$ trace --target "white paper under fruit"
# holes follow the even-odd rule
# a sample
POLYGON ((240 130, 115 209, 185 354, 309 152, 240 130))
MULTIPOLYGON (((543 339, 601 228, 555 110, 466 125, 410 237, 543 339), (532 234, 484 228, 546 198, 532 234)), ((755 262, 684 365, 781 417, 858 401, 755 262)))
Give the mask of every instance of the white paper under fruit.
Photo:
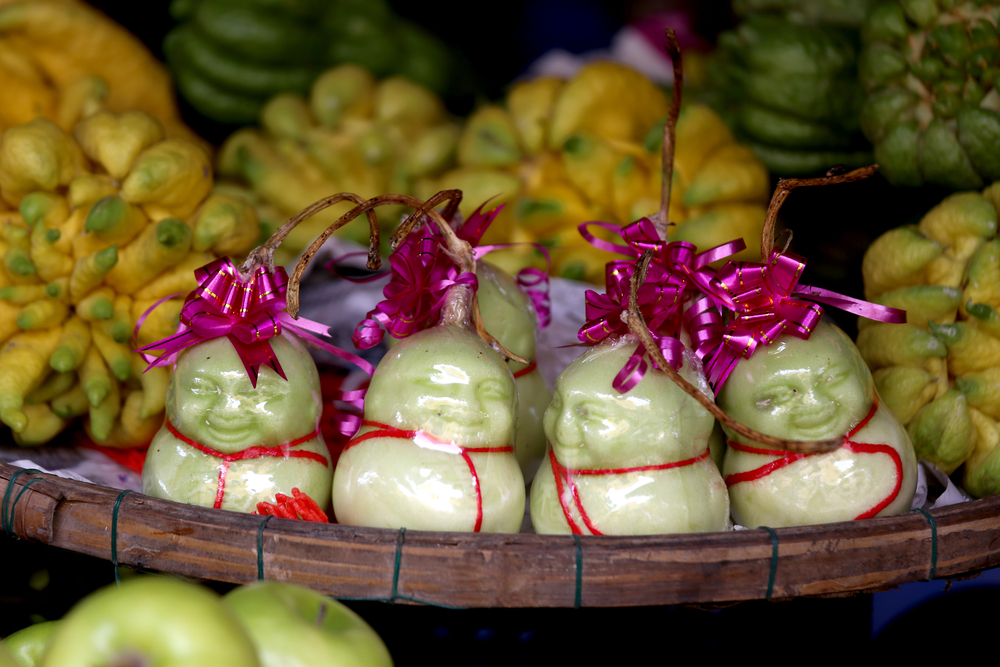
POLYGON ((337 522, 352 525, 446 531, 517 532, 522 521, 525 501, 524 482, 513 448, 517 417, 517 394, 511 373, 503 359, 471 331, 454 325, 439 325, 408 336, 393 347, 381 361, 374 374, 366 397, 363 427, 341 454, 334 476, 333 501, 337 522))
POLYGON ((332 471, 328 450, 318 428, 322 405, 317 368, 303 344, 293 336, 284 334, 268 339, 288 380, 282 378, 270 367, 262 365, 255 389, 232 343, 226 338, 216 338, 190 347, 180 355, 169 384, 166 401, 167 420, 150 445, 143 470, 143 492, 149 495, 185 503, 252 513, 260 501, 274 502, 276 493, 290 494, 295 486, 325 508, 330 494, 332 471), (244 456, 265 450, 272 453, 287 447, 288 455, 259 455, 232 461, 202 451, 206 447, 223 456, 244 456))
POLYGON ((910 509, 917 478, 916 459, 908 435, 888 409, 880 403, 871 375, 852 341, 837 327, 821 321, 806 341, 786 334, 767 347, 762 347, 749 359, 740 361, 717 396, 719 406, 737 421, 768 435, 797 440, 824 440, 845 436, 848 442, 832 452, 817 454, 793 454, 782 451, 770 451, 727 430, 730 441, 723 468, 730 495, 734 520, 745 527, 809 525, 904 513, 910 509))
MULTIPOLYGON (((545 414, 544 423, 549 449, 531 488, 531 521, 537 533, 629 535, 718 531, 728 528, 729 504, 723 481, 707 450, 715 418, 660 371, 649 370, 638 385, 624 394, 612 389, 612 381, 636 348, 634 337, 628 336, 591 348, 572 363, 557 379, 553 400, 545 414)), ((687 353, 680 374, 704 391, 708 390, 698 361, 687 353)))

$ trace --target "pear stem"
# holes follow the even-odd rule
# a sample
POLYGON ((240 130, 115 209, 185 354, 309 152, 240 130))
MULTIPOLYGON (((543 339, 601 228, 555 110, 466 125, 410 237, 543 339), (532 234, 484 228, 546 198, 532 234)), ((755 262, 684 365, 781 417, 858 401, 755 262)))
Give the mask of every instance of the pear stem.
POLYGON ((665 124, 662 147, 662 179, 660 208, 654 220, 654 225, 661 239, 666 240, 669 223, 669 212, 671 197, 677 122, 681 102, 683 83, 682 56, 675 31, 670 27, 666 28, 667 51, 672 63, 674 80, 671 103, 665 124))
POLYGON ((776 221, 778 212, 792 190, 798 187, 829 185, 853 182, 866 179, 874 175, 878 168, 878 164, 873 164, 842 174, 841 168, 835 167, 829 170, 825 176, 811 179, 802 179, 792 178, 779 180, 769 204, 761 236, 761 262, 767 263, 774 248, 776 221))
MULTIPOLYGON (((376 270, 382 265, 379 255, 380 233, 375 208, 387 204, 404 205, 415 210, 399 225, 389 241, 394 251, 418 224, 428 219, 441 231, 446 241, 445 252, 456 262, 460 273, 475 273, 476 265, 475 254, 470 244, 458 237, 448 221, 456 213, 462 198, 461 190, 446 190, 438 193, 426 201, 408 195, 396 194, 383 195, 366 200, 352 193, 340 193, 323 199, 311 205, 286 222, 266 243, 252 251, 240 269, 242 274, 251 274, 261 265, 273 270, 273 252, 295 225, 319 211, 341 201, 348 200, 358 204, 342 216, 317 237, 298 260, 289 278, 286 297, 287 303, 286 311, 293 317, 297 317, 300 308, 299 295, 301 278, 306 268, 321 246, 335 231, 363 213, 367 216, 370 228, 368 267, 376 270), (443 202, 447 202, 443 214, 434 208, 443 202)), ((460 285, 450 288, 442 309, 442 323, 468 327, 471 320, 479 336, 505 357, 527 365, 529 361, 509 351, 487 332, 483 323, 476 295, 467 286, 460 285)))

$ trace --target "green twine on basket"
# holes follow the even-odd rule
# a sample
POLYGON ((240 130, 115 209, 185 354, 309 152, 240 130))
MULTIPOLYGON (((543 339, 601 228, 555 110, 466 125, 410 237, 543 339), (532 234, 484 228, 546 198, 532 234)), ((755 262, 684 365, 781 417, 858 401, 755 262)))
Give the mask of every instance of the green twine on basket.
POLYGON ((273 515, 267 515, 257 528, 256 549, 257 557, 258 581, 264 580, 264 567, 263 544, 263 533, 267 524, 273 517, 273 515))
POLYGON ((394 569, 393 574, 391 596, 389 601, 394 604, 397 597, 397 593, 403 543, 405 539, 406 527, 401 527, 398 533, 396 550, 394 562, 394 569))
POLYGON ((772 544, 772 553, 769 571, 768 581, 765 600, 770 600, 773 592, 773 588, 775 580, 778 561, 778 539, 776 533, 772 528, 765 526, 759 526, 758 529, 767 531, 770 536, 772 544))
POLYGON ((922 514, 929 522, 931 531, 931 558, 929 572, 927 580, 930 581, 934 579, 936 574, 936 568, 938 552, 938 546, 936 522, 932 515, 920 508, 916 508, 910 512, 922 514))
POLYGON ((43 481, 41 477, 34 478, 28 481, 14 498, 13 503, 9 502, 14 488, 15 480, 21 475, 27 473, 40 473, 41 471, 37 469, 20 469, 11 475, 0 507, 0 527, 5 532, 14 535, 14 526, 15 508, 20 499, 31 485, 36 482, 43 481))
POLYGON ((575 572, 575 581, 574 608, 578 609, 581 607, 582 593, 582 548, 579 535, 573 534, 575 546, 576 563, 575 572))
POLYGON ((111 560, 114 568, 115 582, 120 588, 121 584, 119 569, 117 544, 118 526, 118 520, 121 503, 125 496, 132 492, 130 489, 125 489, 119 493, 114 503, 113 508, 111 531, 111 560))
POLYGON ((448 609, 468 609, 464 607, 438 603, 414 597, 399 594, 398 589, 401 567, 402 551, 407 528, 403 527, 398 530, 394 562, 391 593, 390 597, 352 597, 330 596, 337 600, 346 601, 376 601, 394 603, 398 600, 405 600, 433 607, 448 609))

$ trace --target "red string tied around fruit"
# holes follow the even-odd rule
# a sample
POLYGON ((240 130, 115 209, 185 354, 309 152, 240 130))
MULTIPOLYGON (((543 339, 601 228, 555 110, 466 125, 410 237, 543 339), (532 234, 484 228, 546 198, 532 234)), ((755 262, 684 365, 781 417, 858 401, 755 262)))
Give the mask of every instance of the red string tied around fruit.
POLYGON ((806 259, 792 253, 774 250, 766 264, 750 262, 729 262, 718 272, 712 282, 729 297, 721 302, 732 312, 728 323, 723 327, 712 317, 705 317, 705 311, 693 308, 691 317, 701 323, 692 337, 697 342, 695 349, 705 362, 709 382, 717 394, 740 359, 749 359, 760 345, 768 346, 784 333, 807 340, 825 311, 818 303, 824 303, 857 315, 882 322, 901 323, 906 321, 906 311, 875 304, 817 287, 798 284, 805 267, 806 259))
MULTIPOLYGON (((684 307, 696 292, 706 292, 709 305, 726 300, 728 296, 711 282, 715 272, 708 265, 743 250, 745 245, 741 238, 697 254, 695 245, 685 242, 666 242, 661 239, 652 221, 644 218, 623 228, 609 223, 593 222, 580 225, 580 232, 586 240, 599 248, 637 258, 645 251, 652 250, 655 256, 647 271, 645 280, 637 292, 637 305, 663 357, 675 370, 682 366, 684 345, 678 338, 685 322, 684 307), (586 229, 591 225, 599 226, 617 233, 628 244, 623 246, 596 238, 586 229)), ((612 260, 606 266, 606 294, 588 290, 586 294, 586 323, 578 333, 579 340, 586 344, 596 344, 608 337, 631 333, 623 315, 628 309, 630 284, 636 267, 636 260, 612 260)), ((613 381, 613 388, 623 393, 637 385, 648 370, 645 345, 641 343, 613 381)))
MULTIPOLYGON (((222 257, 194 271, 199 286, 189 294, 180 313, 180 325, 176 334, 138 349, 140 353, 161 350, 160 356, 143 355, 150 361, 149 368, 173 363, 180 351, 207 340, 226 336, 234 346, 254 388, 257 383, 260 366, 270 366, 283 380, 287 378, 268 340, 286 330, 320 348, 356 365, 370 375, 374 369, 368 362, 321 339, 317 335, 326 335, 329 329, 327 325, 303 318, 295 319, 285 311, 288 278, 284 268, 278 267, 272 272, 261 265, 249 280, 244 280, 228 257, 222 257)), ((342 393, 335 398, 359 407, 363 404, 364 390, 342 393)), ((360 424, 360 420, 347 420, 340 423, 340 430, 346 435, 352 435, 360 424)), ((149 313, 164 300, 162 300, 145 312, 137 323, 137 329, 149 313)))

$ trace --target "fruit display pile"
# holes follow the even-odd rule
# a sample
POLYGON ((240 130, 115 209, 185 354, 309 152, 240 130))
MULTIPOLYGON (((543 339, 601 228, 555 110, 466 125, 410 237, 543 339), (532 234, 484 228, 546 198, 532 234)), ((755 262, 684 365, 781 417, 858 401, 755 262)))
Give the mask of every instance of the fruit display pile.
MULTIPOLYGON (((609 254, 583 242, 576 229, 583 221, 600 220, 624 224, 658 211, 662 186, 662 133, 668 106, 666 93, 636 71, 615 63, 599 62, 586 66, 569 81, 546 76, 514 84, 503 103, 483 106, 467 120, 458 144, 457 167, 436 180, 437 188, 458 188, 466 192, 466 208, 496 195, 492 202, 508 204, 486 238, 489 243, 536 242, 551 248, 553 274, 601 284, 609 254)), ((742 236, 752 248, 760 234, 769 188, 767 169, 746 147, 738 143, 723 122, 709 108, 693 104, 682 109, 678 124, 670 219, 678 225, 670 240, 685 240, 707 247, 742 236)), ((539 261, 531 246, 521 246, 491 259, 509 270, 539 261)))
POLYGON ((864 257, 865 296, 881 304, 907 310, 907 324, 859 323, 858 347, 873 372, 879 394, 907 429, 918 455, 949 475, 964 465, 963 484, 977 498, 1000 492, 1000 405, 997 401, 1000 359, 1000 292, 1000 243, 997 239, 997 213, 1000 208, 1000 184, 994 184, 983 191, 952 194, 924 216, 918 224, 896 228, 876 239, 864 257))
MULTIPOLYGON (((319 199, 338 192, 352 192, 366 198, 389 192, 413 193, 428 190, 426 182, 453 164, 460 126, 449 116, 439 96, 425 87, 399 76, 377 80, 370 71, 350 63, 324 71, 311 86, 308 98, 291 92, 272 97, 262 108, 259 129, 247 127, 235 132, 223 143, 218 156, 218 174, 229 182, 239 186, 247 200, 254 204, 262 222, 271 229, 319 199)), ((294 230, 281 246, 284 259, 291 259, 329 225, 352 206, 346 202, 323 211, 294 230)), ((386 226, 400 222, 398 213, 380 215, 386 226)), ((354 237, 365 244, 368 237, 354 237)))
POLYGON ((380 78, 398 74, 442 94, 455 82, 457 57, 438 39, 419 26, 396 15, 384 0, 318 0, 235 2, 231 0, 173 0, 170 13, 181 23, 167 35, 163 48, 180 93, 202 114, 219 122, 247 125, 256 121, 266 101, 278 93, 307 94, 315 78, 327 67, 352 62, 365 67, 380 78))
POLYGON ((720 36, 719 48, 708 71, 710 82, 707 96, 772 171, 784 176, 820 172, 839 162, 852 167, 872 161, 871 154, 891 184, 912 187, 927 184, 955 189, 980 188, 1000 177, 995 148, 1000 132, 1000 94, 997 90, 1000 58, 999 5, 986 1, 909 2, 902 0, 850 0, 846 2, 752 1, 736 3, 745 20, 733 30, 720 36))
POLYGON ((1000 6, 993 2, 965 1, 936 4, 932 2, 880 2, 871 9, 862 28, 865 45, 859 64, 859 74, 868 94, 861 119, 864 132, 875 147, 875 157, 892 184, 914 186, 929 183, 956 189, 978 188, 1000 178, 1000 160, 995 149, 1000 130, 1000 33, 997 28, 1000 6))
MULTIPOLYGON (((362 526, 398 530, 392 596, 395 601, 406 530, 628 536, 812 525, 902 514, 920 505, 920 458, 978 499, 1000 491, 1000 3, 987 0, 737 0, 696 89, 664 86, 622 62, 590 58, 566 76, 523 74, 499 96, 462 109, 449 94, 470 85, 464 57, 382 0, 171 0, 161 61, 137 37, 82 0, 0 0, 0 439, 5 449, 75 445, 143 459, 142 494, 210 508, 272 515, 271 529, 301 519, 343 526, 291 525, 319 537, 362 526), (853 183, 868 177, 888 201, 936 197, 919 217, 844 197, 849 216, 837 230, 779 209, 793 187, 853 183), (839 295, 806 260, 808 236, 873 239, 863 258, 864 294, 839 295), (331 235, 370 248, 368 264, 337 282, 315 265, 318 245, 331 235), (302 276, 336 310, 329 322, 298 308, 302 276), (362 321, 350 321, 366 283, 389 276, 362 321), (856 342, 823 315, 850 301, 842 310, 858 315, 856 342), (364 372, 322 371, 310 347, 330 352, 364 372), (228 134, 213 145, 188 128, 208 118, 228 134), (584 348, 573 363, 554 369, 559 348, 584 348), (357 350, 337 350, 328 339, 350 337, 357 350)), ((290 584, 263 581, 220 596, 177 579, 140 576, 85 600, 66 619, 9 637, 0 647, 42 665, 153 664, 171 643, 193 653, 169 658, 184 665, 288 665, 303 651, 380 667, 393 663, 376 631, 335 601, 290 584), (174 631, 152 599, 191 602, 174 631), (119 638, 127 634, 156 629, 139 648, 119 638)), ((255 530, 261 579, 267 519, 229 514, 255 530)), ((675 33, 668 29, 667 47, 680 73, 675 33)))
POLYGON ((0 80, 3 84, 4 100, 0 107, 0 131, 42 117, 53 121, 69 132, 81 117, 103 107, 113 112, 143 111, 155 117, 163 127, 166 136, 200 141, 181 121, 173 98, 171 78, 168 71, 135 36, 85 3, 59 0, 39 0, 35 2, 4 3, 0 10, 0 80))
POLYGON ((722 34, 708 74, 715 95, 711 98, 734 128, 771 170, 783 175, 795 175, 821 171, 834 164, 856 167, 871 162, 871 153, 860 131, 859 114, 863 101, 863 89, 857 78, 858 39, 856 26, 849 25, 852 17, 826 16, 792 18, 783 13, 753 13, 734 30, 722 34))
POLYGON ((169 336, 176 330, 183 294, 196 286, 193 271, 220 254, 244 254, 258 238, 255 212, 244 200, 214 193, 209 158, 199 145, 180 139, 165 139, 161 124, 143 111, 116 113, 101 109, 84 118, 69 135, 50 120, 40 119, 6 130, 0 143, 0 195, 11 210, 0 213, 3 263, 0 273, 0 336, 5 341, 0 352, 0 419, 13 430, 15 441, 22 445, 44 444, 82 415, 88 435, 98 443, 119 448, 145 445, 162 422, 167 371, 159 368, 145 374, 146 363, 133 351, 133 335, 137 346, 169 336), (162 300, 158 308, 145 316, 146 311, 162 300))

